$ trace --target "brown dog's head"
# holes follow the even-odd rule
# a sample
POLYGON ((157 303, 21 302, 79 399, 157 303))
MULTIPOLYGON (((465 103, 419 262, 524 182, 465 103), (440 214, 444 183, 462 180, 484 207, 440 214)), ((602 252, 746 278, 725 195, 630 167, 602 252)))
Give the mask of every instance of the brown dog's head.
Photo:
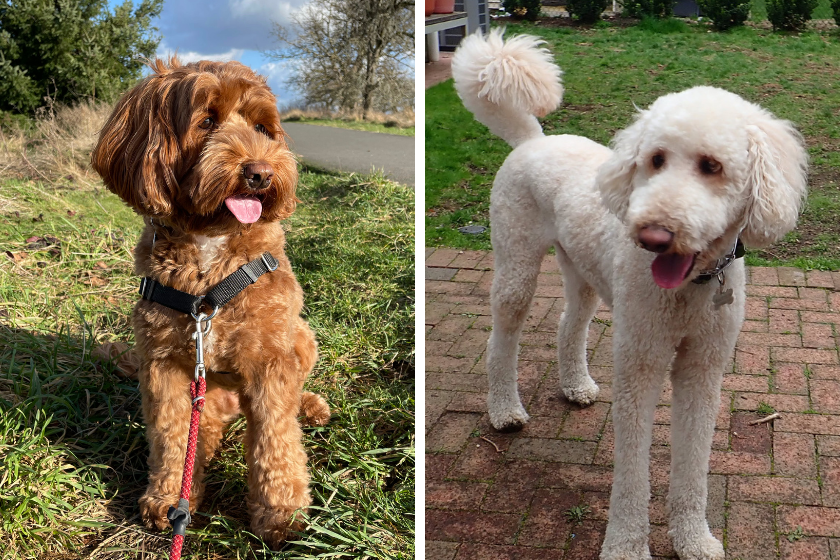
POLYGON ((262 78, 240 63, 204 61, 183 65, 173 57, 169 62, 157 60, 150 66, 154 72, 122 97, 102 130, 91 158, 93 168, 101 175, 107 187, 122 198, 140 214, 171 221, 188 230, 211 230, 220 234, 259 221, 276 221, 289 216, 295 209, 296 162, 287 147, 274 96, 262 78))

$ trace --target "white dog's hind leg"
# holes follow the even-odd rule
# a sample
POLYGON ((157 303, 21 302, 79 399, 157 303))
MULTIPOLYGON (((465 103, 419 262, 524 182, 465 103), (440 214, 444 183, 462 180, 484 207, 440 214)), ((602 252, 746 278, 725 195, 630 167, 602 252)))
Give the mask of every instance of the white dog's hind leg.
POLYGON ((595 291, 577 272, 560 247, 556 245, 557 259, 563 273, 565 305, 560 321, 557 335, 561 388, 567 399, 584 406, 591 404, 598 395, 599 388, 589 375, 586 360, 586 347, 589 324, 597 309, 599 300, 595 291))
POLYGON ((658 332, 660 339, 652 341, 649 320, 616 308, 614 323, 614 374, 612 418, 615 433, 614 474, 606 533, 599 560, 647 560, 651 558, 648 545, 650 485, 649 478, 649 458, 654 413, 667 367, 674 354, 666 339, 669 333, 658 332))
POLYGON ((710 533, 705 514, 707 499, 707 477, 711 445, 719 407, 722 376, 728 360, 728 351, 721 348, 727 344, 718 338, 705 335, 702 340, 685 340, 678 349, 671 376, 673 388, 671 430, 672 459, 668 502, 670 518, 670 534, 675 550, 682 560, 724 560, 723 545, 710 533))
POLYGON ((517 233, 509 232, 506 243, 496 243, 494 237, 494 258, 496 265, 491 292, 491 306, 493 329, 489 339, 486 360, 489 387, 488 406, 491 424, 499 431, 514 431, 522 428, 529 418, 521 402, 518 390, 518 379, 517 366, 520 335, 535 291, 541 261, 546 249, 523 236, 520 243, 510 243, 517 233))

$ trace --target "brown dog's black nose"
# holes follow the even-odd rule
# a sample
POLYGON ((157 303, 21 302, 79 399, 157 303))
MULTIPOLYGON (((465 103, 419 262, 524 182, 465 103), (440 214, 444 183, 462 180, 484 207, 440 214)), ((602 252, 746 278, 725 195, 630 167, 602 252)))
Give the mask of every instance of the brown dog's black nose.
POLYGON ((251 163, 244 166, 243 171, 244 176, 249 187, 256 190, 261 190, 268 187, 273 176, 273 170, 267 163, 261 162, 251 163))
POLYGON ((638 239, 641 245, 647 250, 657 253, 664 253, 671 247, 674 236, 672 232, 660 226, 645 226, 640 229, 638 233, 638 239))

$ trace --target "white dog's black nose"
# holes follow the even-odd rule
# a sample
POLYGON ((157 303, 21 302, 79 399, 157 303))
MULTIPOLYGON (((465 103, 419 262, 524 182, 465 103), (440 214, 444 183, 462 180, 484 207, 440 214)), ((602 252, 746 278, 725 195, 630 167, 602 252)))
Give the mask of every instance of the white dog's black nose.
POLYGON ((673 242, 674 234, 670 231, 660 226, 643 226, 638 233, 638 240, 644 249, 657 253, 663 253, 669 250, 673 242))
POLYGON ((273 170, 269 164, 262 162, 258 162, 256 163, 250 163, 244 166, 243 171, 246 181, 249 187, 256 190, 261 190, 268 187, 273 176, 273 170))

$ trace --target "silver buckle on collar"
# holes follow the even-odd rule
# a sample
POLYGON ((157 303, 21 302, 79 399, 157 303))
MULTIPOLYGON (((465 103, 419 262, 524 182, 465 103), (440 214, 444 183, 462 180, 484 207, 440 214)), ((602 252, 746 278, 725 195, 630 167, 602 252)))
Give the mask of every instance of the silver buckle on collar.
POLYGON ((730 251, 721 258, 716 261, 716 266, 714 269, 710 269, 699 271, 698 276, 706 276, 717 277, 720 281, 720 276, 736 259, 736 253, 740 237, 738 235, 730 251))
POLYGON ((260 258, 268 270, 268 271, 272 272, 277 269, 277 268, 279 264, 275 258, 275 264, 272 266, 269 262, 265 255, 266 254, 262 254, 260 258))

